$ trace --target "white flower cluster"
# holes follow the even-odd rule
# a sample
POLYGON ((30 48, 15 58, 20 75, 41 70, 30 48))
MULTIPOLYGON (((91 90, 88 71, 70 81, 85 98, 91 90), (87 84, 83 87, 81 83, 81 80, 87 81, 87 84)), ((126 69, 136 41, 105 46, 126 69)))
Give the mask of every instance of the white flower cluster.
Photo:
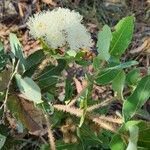
POLYGON ((36 14, 32 17, 30 17, 28 22, 27 23, 28 26, 30 30, 31 35, 35 38, 44 38, 47 43, 53 48, 56 49, 60 47, 67 46, 72 50, 78 50, 81 48, 90 49, 93 43, 93 42, 90 35, 87 31, 87 30, 82 23, 81 24, 83 18, 78 12, 72 11, 68 9, 62 8, 58 8, 51 11, 46 11, 36 14))

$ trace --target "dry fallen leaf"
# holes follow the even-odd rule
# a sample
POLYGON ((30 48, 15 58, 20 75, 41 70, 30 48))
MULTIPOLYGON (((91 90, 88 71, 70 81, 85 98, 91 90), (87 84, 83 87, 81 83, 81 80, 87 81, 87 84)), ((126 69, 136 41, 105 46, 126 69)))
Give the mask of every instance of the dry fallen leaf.
POLYGON ((150 53, 150 37, 146 39, 145 39, 142 45, 137 48, 130 51, 131 54, 138 53, 143 51, 145 53, 150 53))
POLYGON ((49 5, 56 6, 56 2, 55 2, 52 0, 42 0, 43 2, 49 5))
POLYGON ((44 129, 43 126, 45 123, 44 115, 43 115, 42 111, 34 106, 34 103, 31 102, 22 98, 17 95, 11 95, 8 99, 8 108, 13 111, 11 112, 14 113, 16 118, 20 120, 23 124, 29 131, 29 133, 37 136, 40 135, 44 135, 47 131, 47 129, 44 129))
POLYGON ((18 98, 20 99, 20 103, 22 110, 22 114, 19 115, 22 117, 22 118, 24 122, 30 133, 31 134, 37 135, 41 134, 39 135, 45 134, 45 130, 43 129, 43 125, 45 121, 44 122, 44 117, 42 111, 36 108, 32 102, 29 102, 29 101, 22 98, 18 98))
POLYGON ((73 79, 75 83, 77 91, 77 93, 80 93, 81 92, 83 88, 81 83, 78 79, 74 77, 73 79))

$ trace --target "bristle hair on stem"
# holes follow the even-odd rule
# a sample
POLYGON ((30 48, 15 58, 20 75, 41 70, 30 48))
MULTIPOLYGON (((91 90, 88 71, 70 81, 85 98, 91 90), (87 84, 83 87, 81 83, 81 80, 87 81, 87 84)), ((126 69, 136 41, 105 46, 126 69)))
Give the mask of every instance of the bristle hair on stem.
POLYGON ((74 115, 78 117, 81 117, 83 113, 83 110, 82 110, 78 108, 72 107, 67 106, 69 105, 64 105, 56 104, 58 105, 54 105, 54 108, 60 111, 67 112, 74 115))
POLYGON ((53 133, 51 129, 50 121, 47 115, 45 115, 45 118, 47 127, 48 137, 51 148, 51 150, 56 150, 55 139, 53 135, 53 133))
POLYGON ((106 100, 102 102, 91 106, 87 108, 88 113, 89 112, 93 112, 92 111, 101 107, 103 107, 107 105, 113 101, 112 99, 107 99, 109 100, 106 100))
POLYGON ((94 119, 93 117, 89 120, 91 120, 95 123, 99 125, 101 127, 107 130, 109 130, 113 132, 117 132, 116 131, 112 124, 105 122, 100 119, 95 117, 94 119))
MULTIPOLYGON (((111 131, 114 132, 116 131, 112 124, 107 121, 103 120, 102 121, 99 117, 99 115, 91 115, 87 114, 88 116, 87 118, 93 122, 97 124, 101 127, 103 128, 111 131)), ((64 105, 56 104, 58 105, 54 105, 54 108, 60 111, 66 112, 77 116, 78 117, 82 117, 83 113, 83 110, 73 107, 69 107, 68 105, 64 105)))
POLYGON ((121 118, 114 117, 110 116, 106 116, 102 115, 98 117, 100 119, 105 121, 114 123, 118 124, 122 124, 123 123, 123 119, 121 118))

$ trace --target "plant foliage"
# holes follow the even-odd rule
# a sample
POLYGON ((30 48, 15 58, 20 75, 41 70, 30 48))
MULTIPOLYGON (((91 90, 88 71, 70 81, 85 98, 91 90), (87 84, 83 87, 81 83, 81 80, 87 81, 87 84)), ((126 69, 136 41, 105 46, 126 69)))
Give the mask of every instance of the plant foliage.
POLYGON ((101 30, 98 35, 98 40, 96 44, 98 55, 90 57, 93 52, 86 51, 82 49, 78 51, 69 50, 64 52, 59 49, 53 50, 41 38, 40 40, 43 47, 41 50, 35 52, 26 58, 23 52, 21 44, 15 34, 10 34, 10 38, 11 51, 5 52, 2 42, 0 42, 0 100, 1 104, 0 111, 1 120, 0 129, 0 149, 5 149, 8 145, 9 141, 13 141, 13 147, 18 147, 24 141, 25 145, 30 144, 38 147, 38 149, 44 150, 48 149, 69 150, 77 149, 84 150, 100 149, 123 150, 135 150, 139 149, 148 150, 150 147, 150 127, 148 121, 136 120, 141 117, 142 106, 146 103, 150 96, 150 74, 141 75, 138 66, 138 62, 132 59, 123 63, 121 57, 130 44, 132 38, 134 26, 134 16, 129 16, 124 18, 113 28, 116 30, 112 32, 110 27, 106 25, 101 30), (92 96, 92 92, 95 86, 101 87, 107 85, 114 93, 112 98, 96 100, 92 96), (111 102, 117 101, 122 104, 122 112, 115 113, 111 116, 109 112, 111 102), (25 140, 24 132, 41 138, 41 143, 25 140), (83 78, 86 83, 81 83, 78 79, 79 74, 74 65, 80 66, 83 78), (22 135, 19 139, 11 133, 15 133, 22 135), (92 72, 89 72, 88 67, 93 66, 92 72), (49 142, 45 141, 48 132, 49 142), (128 94, 125 94, 125 89, 128 89, 128 94), (11 128, 11 132, 7 131, 11 128))

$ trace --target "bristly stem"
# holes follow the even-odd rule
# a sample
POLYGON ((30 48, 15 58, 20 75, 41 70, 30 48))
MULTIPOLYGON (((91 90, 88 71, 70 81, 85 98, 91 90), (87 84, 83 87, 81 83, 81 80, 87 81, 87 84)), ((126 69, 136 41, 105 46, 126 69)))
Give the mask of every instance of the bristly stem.
POLYGON ((43 111, 46 123, 48 136, 50 147, 51 145, 51 150, 56 150, 55 139, 52 132, 50 120, 48 115, 42 103, 42 109, 43 107, 42 111, 43 111))
POLYGON ((56 150, 55 140, 51 129, 51 126, 49 118, 47 114, 44 115, 45 117, 47 127, 48 137, 51 148, 51 150, 56 150))

